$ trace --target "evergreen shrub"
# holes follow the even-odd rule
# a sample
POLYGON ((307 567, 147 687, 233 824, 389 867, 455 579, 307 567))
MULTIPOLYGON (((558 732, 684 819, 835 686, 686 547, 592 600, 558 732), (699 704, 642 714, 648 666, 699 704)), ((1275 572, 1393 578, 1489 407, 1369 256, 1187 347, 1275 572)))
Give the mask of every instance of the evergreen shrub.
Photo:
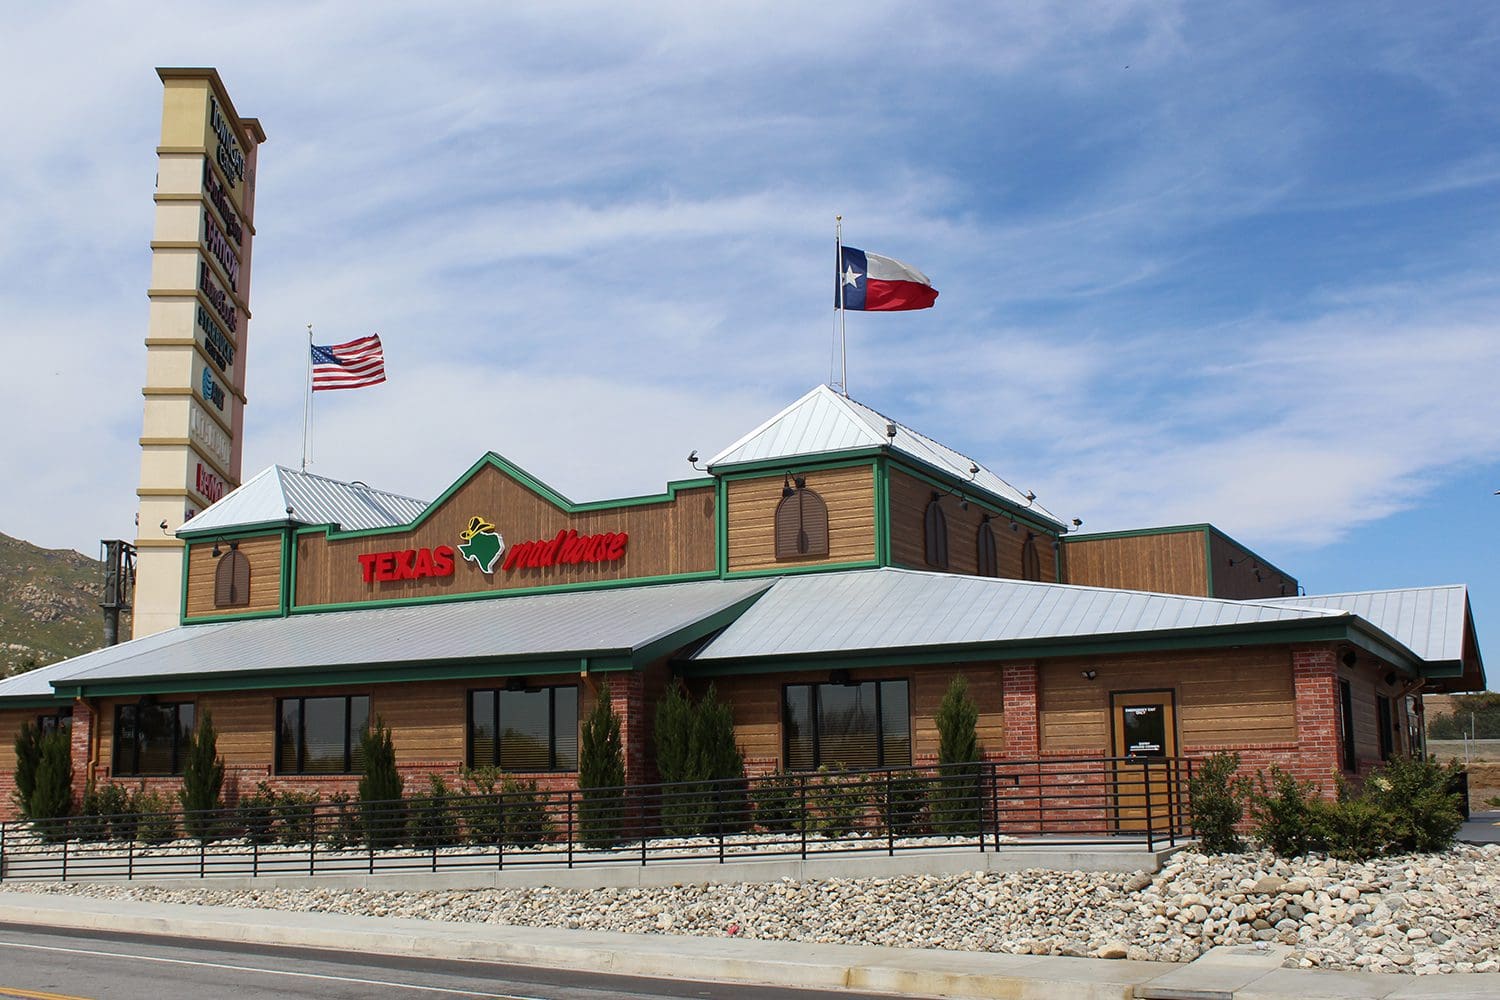
POLYGON ((236 806, 236 817, 247 841, 254 845, 268 845, 276 840, 274 828, 275 820, 276 792, 265 782, 258 782, 254 792, 240 796, 236 806))
POLYGON ((1302 781, 1273 764, 1268 776, 1264 771, 1257 775, 1256 786, 1249 790, 1248 801, 1253 830, 1258 841, 1277 855, 1283 857, 1298 857, 1323 847, 1323 838, 1319 825, 1321 808, 1314 804, 1318 795, 1316 785, 1302 781))
POLYGON ((802 785, 806 778, 798 775, 779 772, 757 779, 753 787, 754 804, 752 814, 755 827, 767 833, 799 833, 807 819, 802 792, 802 785))
POLYGON ((980 770, 977 764, 981 757, 977 734, 978 708, 970 695, 965 675, 959 674, 951 680, 934 718, 939 734, 938 774, 931 793, 932 826, 936 833, 948 835, 970 833, 979 829, 981 817, 980 770))
POLYGON ((588 848, 605 848, 614 846, 624 840, 624 789, 625 773, 620 721, 613 709, 608 682, 601 685, 594 705, 582 726, 579 768, 578 832, 580 841, 588 848))
POLYGON ((403 783, 397 767, 390 731, 378 716, 374 724, 361 735, 363 766, 358 792, 364 840, 373 849, 389 848, 399 843, 405 830, 405 806, 401 800, 403 783))
POLYGON ((222 790, 225 774, 224 761, 217 755, 217 735, 209 712, 204 710, 198 724, 196 734, 190 736, 185 758, 183 776, 183 787, 178 794, 183 808, 183 825, 188 836, 205 841, 215 836, 223 818, 222 790))
POLYGON ((458 841, 458 824, 455 809, 454 794, 443 777, 436 774, 429 774, 426 795, 414 798, 408 805, 410 815, 408 841, 412 846, 427 849, 455 845, 458 841))
POLYGON ((1205 854, 1238 853, 1244 846, 1235 828, 1243 820, 1244 810, 1241 800, 1241 783, 1234 778, 1240 763, 1240 754, 1220 752, 1199 763, 1188 785, 1192 826, 1205 854))
POLYGON ((67 818, 72 810, 72 770, 70 733, 62 728, 42 735, 35 771, 35 777, 28 804, 28 814, 37 830, 46 840, 66 839, 67 834, 67 818))

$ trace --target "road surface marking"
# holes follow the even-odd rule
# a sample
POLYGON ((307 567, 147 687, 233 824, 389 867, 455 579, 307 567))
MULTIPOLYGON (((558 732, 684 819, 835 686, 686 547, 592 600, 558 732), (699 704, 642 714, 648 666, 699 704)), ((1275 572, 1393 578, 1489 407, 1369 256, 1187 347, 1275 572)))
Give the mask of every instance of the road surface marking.
POLYGON ((16 988, 0 986, 0 998, 7 1000, 11 998, 19 998, 19 1000, 88 1000, 88 998, 46 992, 32 991, 16 988))

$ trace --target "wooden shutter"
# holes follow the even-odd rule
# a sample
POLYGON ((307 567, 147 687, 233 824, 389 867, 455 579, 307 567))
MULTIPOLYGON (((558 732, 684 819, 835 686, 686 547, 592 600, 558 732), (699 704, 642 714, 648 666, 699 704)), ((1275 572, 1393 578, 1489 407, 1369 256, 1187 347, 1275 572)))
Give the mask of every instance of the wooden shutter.
POLYGON ((996 543, 991 523, 987 518, 981 522, 978 528, 976 540, 977 551, 976 556, 978 576, 995 577, 999 576, 996 543))
POLYGON ((940 569, 947 569, 949 564, 946 519, 938 497, 935 493, 926 509, 924 521, 925 531, 925 560, 928 565, 940 569))
POLYGON ((826 557, 829 552, 828 512, 825 501, 815 491, 802 487, 782 499, 775 514, 775 555, 777 559, 791 559, 809 557, 826 557))
POLYGON ((1034 534, 1028 533, 1022 547, 1021 559, 1022 579, 1030 581, 1038 581, 1042 580, 1041 569, 1041 564, 1034 534))
POLYGON ((250 564, 248 558, 236 549, 229 549, 221 555, 215 574, 215 608, 248 606, 250 600, 250 564))

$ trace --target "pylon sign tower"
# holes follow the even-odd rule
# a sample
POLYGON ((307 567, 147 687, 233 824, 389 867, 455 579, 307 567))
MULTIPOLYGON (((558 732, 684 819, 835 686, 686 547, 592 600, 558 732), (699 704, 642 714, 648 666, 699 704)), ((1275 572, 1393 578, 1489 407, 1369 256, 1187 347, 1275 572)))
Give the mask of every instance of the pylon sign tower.
POLYGON ((257 149, 266 137, 257 119, 240 117, 214 68, 158 68, 164 88, 149 296, 150 303, 138 519, 134 638, 155 633, 179 624, 183 581, 183 544, 174 534, 190 518, 240 484, 257 149))

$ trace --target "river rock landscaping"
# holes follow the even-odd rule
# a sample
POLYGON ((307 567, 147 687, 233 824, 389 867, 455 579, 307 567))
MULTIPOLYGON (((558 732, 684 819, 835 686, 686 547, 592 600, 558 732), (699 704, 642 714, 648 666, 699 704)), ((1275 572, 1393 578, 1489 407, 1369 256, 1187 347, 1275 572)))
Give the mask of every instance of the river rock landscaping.
POLYGON ((1397 856, 1357 863, 1318 858, 1279 859, 1267 853, 1211 856, 1188 852, 1177 855, 1158 874, 1037 871, 674 886, 656 889, 529 889, 414 891, 342 889, 268 889, 237 891, 108 883, 9 883, 7 891, 67 893, 105 898, 658 934, 664 933, 1011 953, 1187 962, 1212 946, 1274 942, 1293 946, 1287 966, 1423 974, 1500 971, 1500 845, 1460 846, 1442 854, 1397 856))

